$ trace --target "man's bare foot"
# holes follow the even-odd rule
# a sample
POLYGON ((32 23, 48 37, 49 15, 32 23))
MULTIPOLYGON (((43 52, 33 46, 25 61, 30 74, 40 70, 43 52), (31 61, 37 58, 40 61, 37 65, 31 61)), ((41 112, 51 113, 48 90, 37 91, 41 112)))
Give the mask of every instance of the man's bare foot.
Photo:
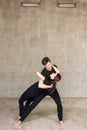
POLYGON ((15 125, 15 127, 23 126, 22 125, 22 121, 19 120, 15 125))
POLYGON ((61 127, 65 127, 64 123, 62 122, 64 121, 59 121, 59 123, 61 127))

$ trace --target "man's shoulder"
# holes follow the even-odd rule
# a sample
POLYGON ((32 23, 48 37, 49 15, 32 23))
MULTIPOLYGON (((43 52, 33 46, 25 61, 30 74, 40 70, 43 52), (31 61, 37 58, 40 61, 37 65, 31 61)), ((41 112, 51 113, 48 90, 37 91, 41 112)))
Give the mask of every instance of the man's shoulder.
POLYGON ((46 72, 46 68, 43 68, 41 72, 41 74, 45 73, 46 72))
POLYGON ((46 68, 43 68, 41 72, 46 71, 46 68))
POLYGON ((57 65, 53 64, 56 68, 57 68, 57 65))

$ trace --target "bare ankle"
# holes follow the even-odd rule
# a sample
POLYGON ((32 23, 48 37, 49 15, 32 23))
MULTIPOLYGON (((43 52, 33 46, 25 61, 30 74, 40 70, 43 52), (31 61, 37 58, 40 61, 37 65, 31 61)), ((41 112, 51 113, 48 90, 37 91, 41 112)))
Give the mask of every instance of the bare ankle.
POLYGON ((61 121, 59 121, 60 126, 64 127, 64 123, 61 119, 61 121))
POLYGON ((23 126, 21 125, 23 124, 22 121, 19 120, 16 124, 15 127, 23 126))
POLYGON ((18 118, 20 121, 21 117, 21 116, 19 116, 18 118))

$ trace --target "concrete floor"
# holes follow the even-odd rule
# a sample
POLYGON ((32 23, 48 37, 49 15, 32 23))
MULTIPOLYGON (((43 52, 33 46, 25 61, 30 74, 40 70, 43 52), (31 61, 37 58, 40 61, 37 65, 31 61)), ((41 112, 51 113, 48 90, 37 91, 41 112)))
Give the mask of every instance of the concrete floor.
POLYGON ((17 121, 18 115, 18 99, 0 98, 0 130, 13 130, 17 129, 26 130, 62 130, 60 129, 69 130, 87 130, 87 98, 62 98, 63 107, 64 109, 64 118, 65 128, 61 128, 58 123, 56 108, 56 106, 54 102, 51 98, 45 98, 34 110, 29 116, 25 119, 24 124, 22 127, 16 128, 15 129, 14 125, 17 121))

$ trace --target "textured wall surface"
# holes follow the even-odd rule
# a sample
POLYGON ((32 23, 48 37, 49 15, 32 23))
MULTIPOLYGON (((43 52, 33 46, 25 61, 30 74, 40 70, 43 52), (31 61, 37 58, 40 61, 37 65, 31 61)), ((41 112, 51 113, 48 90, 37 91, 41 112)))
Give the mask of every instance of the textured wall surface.
POLYGON ((61 72, 62 76, 62 81, 56 85, 59 92, 62 97, 87 97, 87 0, 74 0, 78 3, 76 8, 58 8, 56 4, 56 0, 41 0, 41 7, 20 7, 21 0, 0 0, 0 97, 19 97, 23 91, 36 81, 38 80, 37 76, 33 73, 35 69, 39 71, 44 67, 41 65, 41 59, 45 56, 49 56, 54 64, 58 66, 61 72))

